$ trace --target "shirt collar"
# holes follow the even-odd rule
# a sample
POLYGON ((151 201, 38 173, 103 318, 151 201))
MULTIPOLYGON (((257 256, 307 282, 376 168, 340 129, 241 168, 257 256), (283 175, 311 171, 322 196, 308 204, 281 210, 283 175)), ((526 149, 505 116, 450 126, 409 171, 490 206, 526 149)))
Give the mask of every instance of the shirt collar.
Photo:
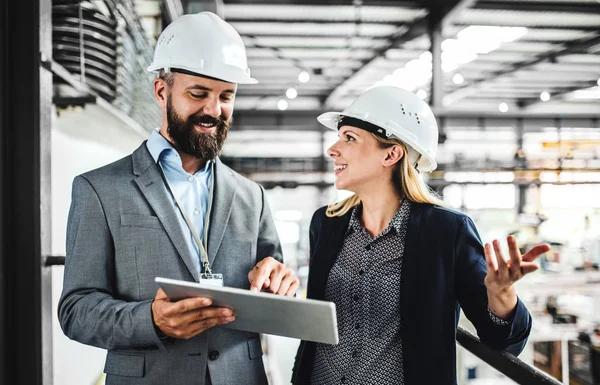
MULTIPOLYGON (((410 209, 410 201, 407 199, 403 199, 400 207, 394 215, 391 220, 389 226, 382 232, 382 236, 394 228, 396 234, 400 234, 402 229, 405 225, 405 219, 408 218, 408 214, 410 209)), ((360 215, 362 211, 362 203, 353 208, 349 225, 346 235, 352 232, 356 231, 360 231, 365 230, 360 220, 360 215)))
MULTIPOLYGON (((152 157, 157 164, 159 160, 172 163, 175 163, 182 167, 181 159, 178 153, 169 141, 160 134, 160 128, 155 128, 147 141, 147 147, 152 157)), ((197 172, 203 172, 209 170, 211 164, 215 160, 211 160, 207 162, 204 168, 197 172)))
MULTIPOLYGON (((163 152, 167 151, 167 153, 173 153, 179 158, 177 151, 173 147, 160 133, 157 127, 152 133, 149 138, 147 142, 147 147, 152 157, 156 163, 164 156, 163 152)), ((182 160, 179 160, 180 165, 182 160)))

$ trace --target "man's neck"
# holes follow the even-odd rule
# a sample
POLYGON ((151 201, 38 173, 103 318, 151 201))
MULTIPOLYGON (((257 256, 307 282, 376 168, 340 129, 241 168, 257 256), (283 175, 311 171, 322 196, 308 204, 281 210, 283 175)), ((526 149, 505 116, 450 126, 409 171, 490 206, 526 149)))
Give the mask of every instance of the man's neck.
POLYGON ((194 174, 205 167, 206 163, 207 162, 194 156, 183 152, 178 149, 175 145, 173 141, 168 134, 165 133, 166 129, 159 131, 160 135, 169 142, 178 153, 182 162, 182 168, 188 173, 193 175, 194 174))
POLYGON ((205 167, 206 163, 205 161, 191 155, 183 153, 177 150, 179 154, 182 161, 182 166, 184 170, 190 174, 194 174, 205 167))

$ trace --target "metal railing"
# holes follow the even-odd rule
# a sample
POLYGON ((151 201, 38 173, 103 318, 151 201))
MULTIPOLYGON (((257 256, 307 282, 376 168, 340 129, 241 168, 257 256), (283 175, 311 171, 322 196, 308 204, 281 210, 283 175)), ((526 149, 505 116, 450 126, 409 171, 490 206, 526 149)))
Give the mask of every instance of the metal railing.
MULTIPOLYGON (((458 327, 456 340, 458 344, 507 377, 519 384, 528 385, 561 385, 562 383, 547 374, 524 362, 515 356, 507 352, 502 352, 483 344, 475 335, 461 327, 458 327)), ((65 256, 47 256, 44 262, 44 266, 57 266, 64 265, 65 261, 65 256)))
POLYGON ((547 374, 524 362, 515 356, 507 352, 502 352, 483 344, 475 335, 461 327, 457 329, 457 343, 480 359, 512 380, 519 384, 532 385, 561 385, 562 383, 547 374))

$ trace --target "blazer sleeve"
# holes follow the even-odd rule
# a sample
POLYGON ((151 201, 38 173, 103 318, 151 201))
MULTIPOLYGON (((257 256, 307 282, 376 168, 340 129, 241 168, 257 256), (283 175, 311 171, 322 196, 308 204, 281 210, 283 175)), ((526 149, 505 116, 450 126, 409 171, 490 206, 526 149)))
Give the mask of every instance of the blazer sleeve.
POLYGON ((114 243, 100 199, 90 182, 82 176, 77 176, 73 183, 72 201, 68 219, 67 232, 66 258, 62 293, 58 306, 58 318, 62 329, 66 336, 81 343, 107 349, 123 349, 157 347, 164 350, 164 345, 156 334, 151 309, 152 300, 133 302, 116 299, 113 295, 115 277, 114 254, 114 243))
POLYGON ((269 256, 272 257, 280 262, 284 262, 280 241, 272 215, 265 194, 263 187, 259 185, 261 196, 261 208, 258 238, 257 243, 257 262, 269 256))
POLYGON ((483 246, 475 226, 471 219, 465 216, 459 226, 457 234, 455 255, 456 261, 456 273, 455 282, 458 301, 468 319, 474 324, 481 342, 498 349, 505 350, 515 355, 520 354, 526 343, 532 327, 532 318, 522 301, 518 299, 511 323, 503 325, 493 321, 488 312, 487 291, 484 282, 487 271, 483 246))

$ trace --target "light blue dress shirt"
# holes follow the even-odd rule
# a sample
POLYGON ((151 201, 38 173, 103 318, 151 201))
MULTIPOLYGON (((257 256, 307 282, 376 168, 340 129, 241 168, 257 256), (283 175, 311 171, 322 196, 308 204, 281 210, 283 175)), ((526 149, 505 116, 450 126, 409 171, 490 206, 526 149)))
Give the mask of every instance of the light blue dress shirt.
MULTIPOLYGON (((178 153, 168 141, 155 128, 147 142, 147 147, 151 155, 156 162, 160 161, 167 179, 193 225, 200 238, 204 242, 204 224, 209 202, 211 167, 212 160, 206 163, 205 167, 192 175, 183 169, 181 159, 178 153)), ((192 255, 199 257, 194 260, 198 273, 201 273, 201 254, 190 230, 173 197, 170 193, 173 208, 177 213, 178 219, 187 243, 192 255)))

